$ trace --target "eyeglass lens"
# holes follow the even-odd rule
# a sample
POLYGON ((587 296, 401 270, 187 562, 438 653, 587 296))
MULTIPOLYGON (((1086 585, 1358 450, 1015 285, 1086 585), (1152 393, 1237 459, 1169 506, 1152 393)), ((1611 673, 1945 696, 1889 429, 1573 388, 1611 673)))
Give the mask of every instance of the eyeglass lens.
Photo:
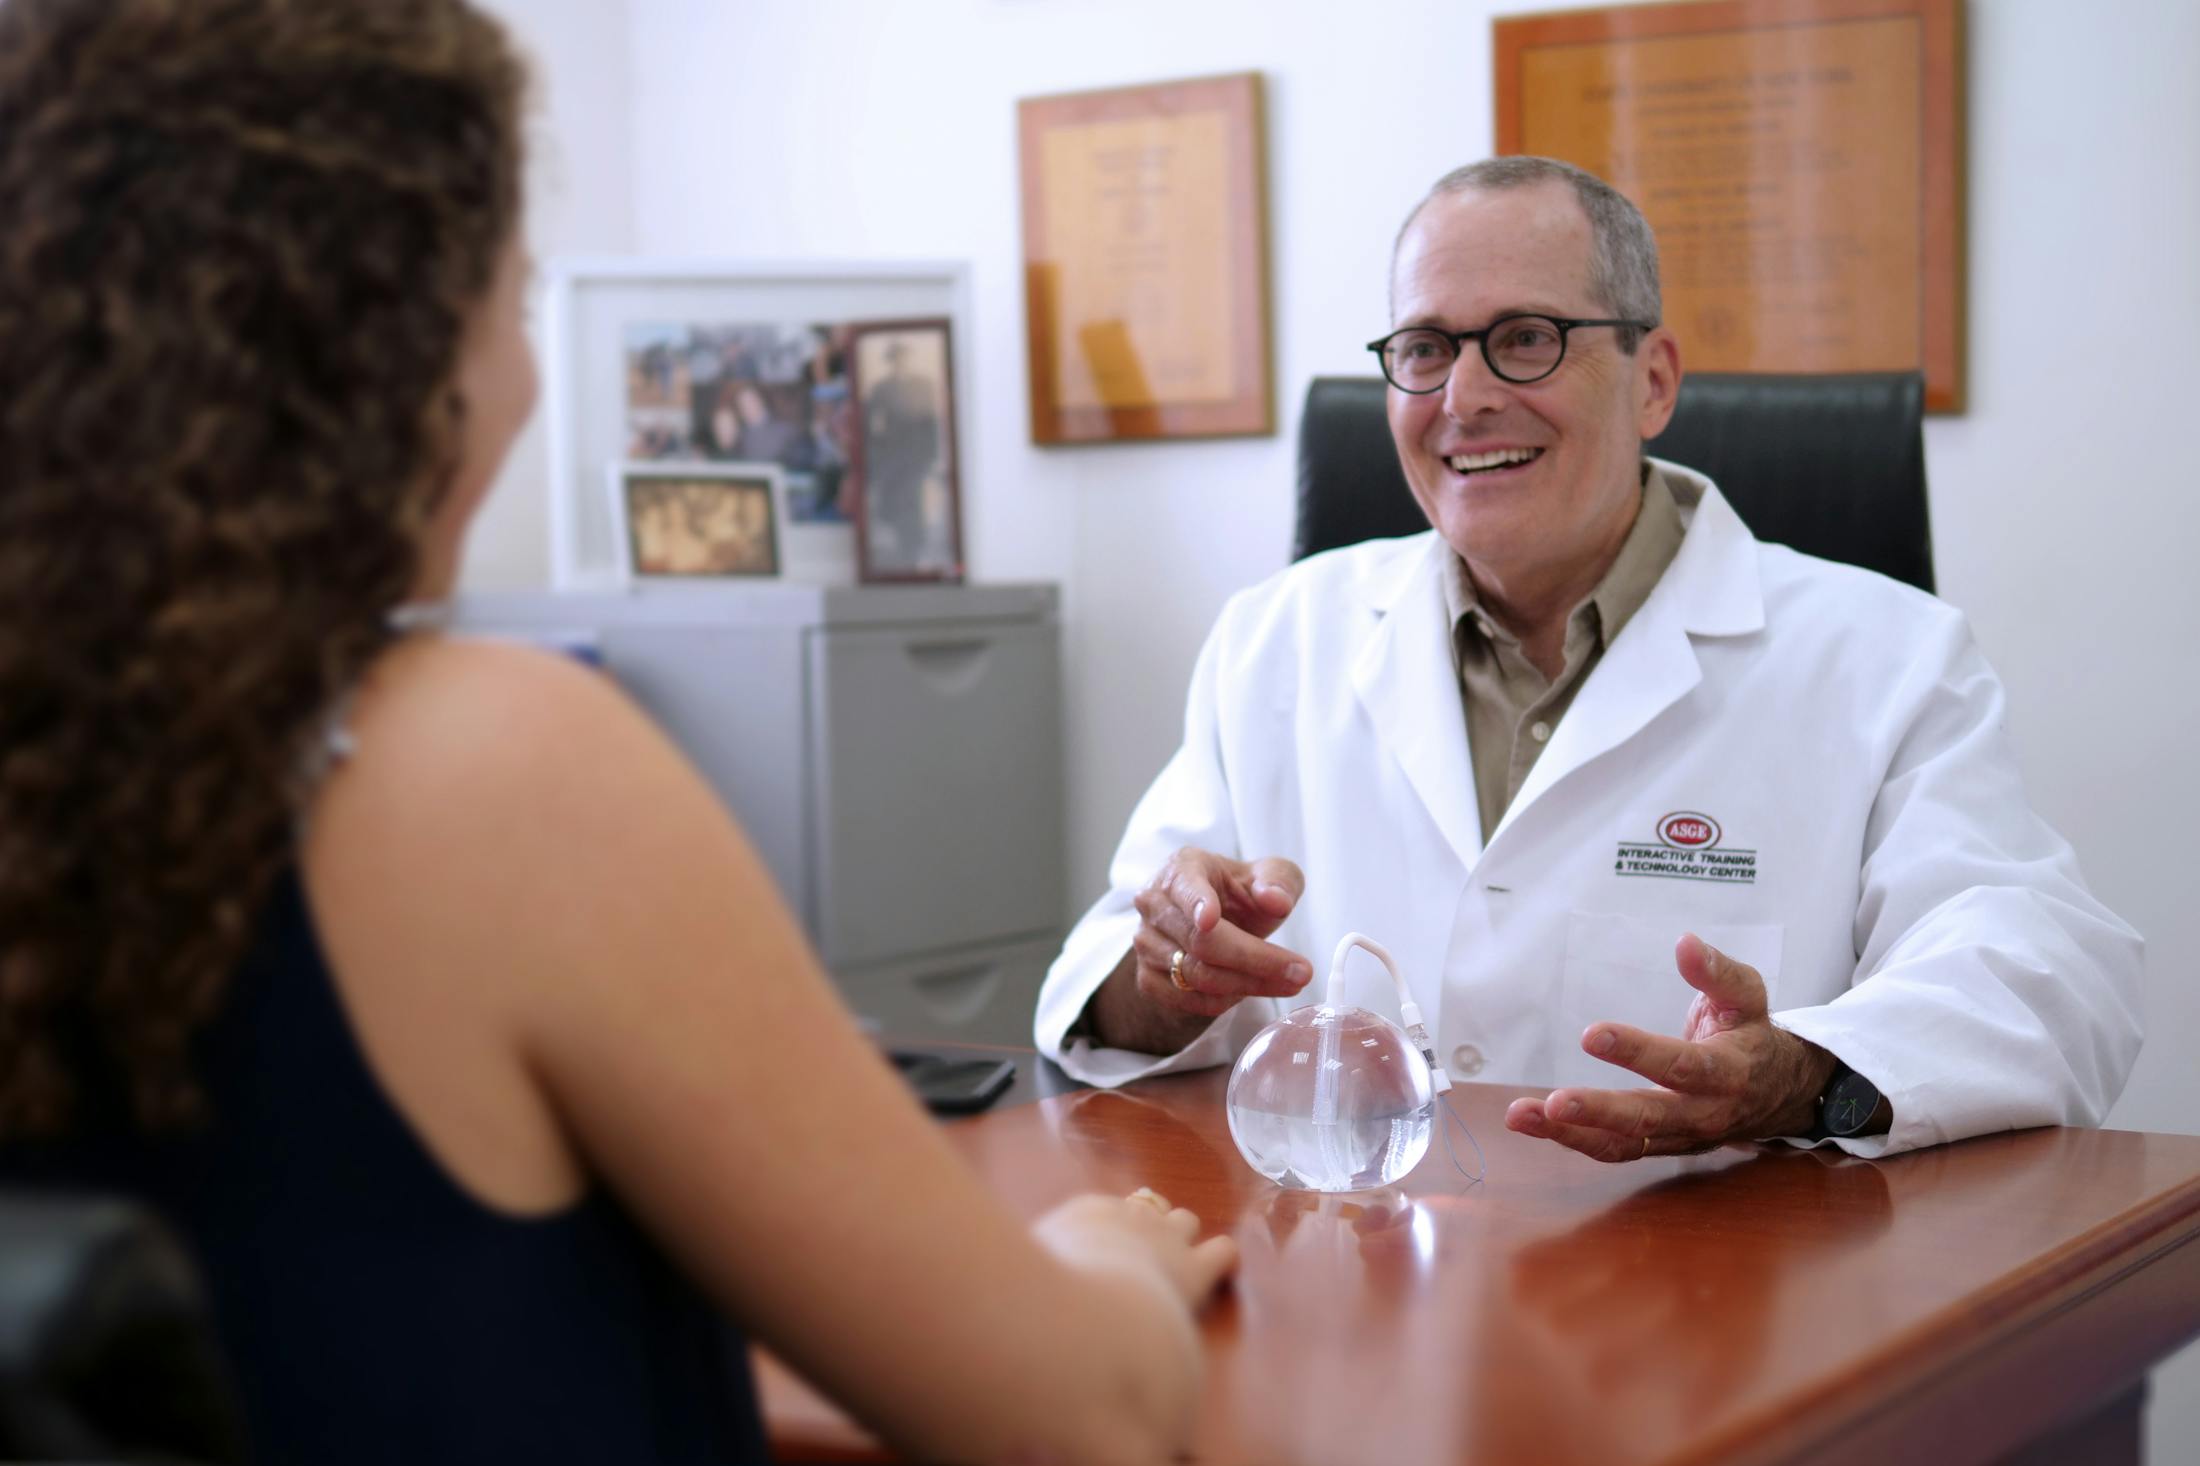
MULTIPOLYGON (((1549 374, 1558 364, 1564 352, 1564 336, 1557 323, 1547 318, 1523 315, 1499 323, 1480 339, 1485 359, 1498 376, 1517 382, 1532 381, 1549 374)), ((1409 392, 1428 392, 1444 384, 1460 348, 1450 335, 1431 329, 1412 329, 1392 336, 1383 355, 1386 370, 1394 384, 1409 392)))

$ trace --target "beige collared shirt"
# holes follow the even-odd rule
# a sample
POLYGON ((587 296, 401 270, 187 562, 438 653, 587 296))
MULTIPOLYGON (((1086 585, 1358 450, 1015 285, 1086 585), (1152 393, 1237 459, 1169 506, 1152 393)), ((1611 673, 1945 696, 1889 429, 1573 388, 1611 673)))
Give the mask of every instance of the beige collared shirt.
POLYGON ((1563 641, 1564 665, 1556 679, 1547 679, 1525 655, 1518 638, 1481 607, 1464 562, 1454 553, 1445 559, 1443 582, 1467 726, 1480 819, 1485 841, 1496 828, 1579 689, 1606 649, 1646 600, 1676 555, 1686 530, 1665 477, 1645 463, 1641 508, 1613 563, 1593 591, 1569 615, 1563 641))

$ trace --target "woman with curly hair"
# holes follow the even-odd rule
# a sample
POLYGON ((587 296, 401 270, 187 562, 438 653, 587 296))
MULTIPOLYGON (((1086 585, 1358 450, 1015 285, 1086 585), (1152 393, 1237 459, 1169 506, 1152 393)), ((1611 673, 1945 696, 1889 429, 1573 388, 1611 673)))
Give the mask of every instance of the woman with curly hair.
POLYGON ((497 27, 459 0, 0 0, 0 961, 0 1183, 128 1190, 174 1221, 199 1253, 263 1460, 764 1459, 736 1321, 903 1449, 926 1460, 1153 1461, 1184 1443, 1201 1369, 1191 1310, 1230 1265, 1227 1241, 1193 1245, 1196 1218, 1142 1201, 1082 1198, 1026 1230, 986 1196, 848 1019, 753 852, 696 775, 605 679, 560 658, 407 630, 399 608, 448 594, 468 523, 535 396, 519 238, 521 69, 497 27))

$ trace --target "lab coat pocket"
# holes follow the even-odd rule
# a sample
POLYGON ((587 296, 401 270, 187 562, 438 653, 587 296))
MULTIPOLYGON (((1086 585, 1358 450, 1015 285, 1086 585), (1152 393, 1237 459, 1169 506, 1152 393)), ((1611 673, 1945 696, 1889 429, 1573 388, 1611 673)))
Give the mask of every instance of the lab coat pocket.
POLYGON ((1568 915, 1562 977, 1562 1003, 1577 1038, 1580 1030, 1598 1021, 1620 1022, 1656 1033, 1678 1035, 1696 993, 1679 974, 1673 948, 1682 934, 1690 930, 1725 954, 1756 969, 1764 979, 1770 1004, 1776 1010, 1784 928, 1776 924, 1703 924, 1678 916, 1668 920, 1575 911, 1568 915))

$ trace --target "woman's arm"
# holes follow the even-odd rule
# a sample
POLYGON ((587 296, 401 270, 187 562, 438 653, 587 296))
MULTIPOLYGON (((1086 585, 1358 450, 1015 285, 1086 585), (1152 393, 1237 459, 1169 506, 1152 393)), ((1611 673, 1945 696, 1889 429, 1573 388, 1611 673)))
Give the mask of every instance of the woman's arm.
POLYGON ((308 887, 347 1003, 397 1103, 451 1170, 519 1198, 557 1191, 557 1148, 607 1180, 680 1261, 754 1335, 902 1448, 926 1459, 1125 1461, 1163 1459, 1184 1443, 1196 1402, 1201 1355, 1188 1310, 1230 1265, 1227 1241, 1192 1248, 1193 1220, 1137 1203, 1092 1200, 1051 1215, 1034 1236, 985 1193, 843 1009, 760 861, 707 786, 605 678, 561 659, 507 646, 421 639, 386 657, 355 707, 356 754, 316 803, 307 854, 308 887), (442 1081, 465 1050, 509 1087, 442 1081))

